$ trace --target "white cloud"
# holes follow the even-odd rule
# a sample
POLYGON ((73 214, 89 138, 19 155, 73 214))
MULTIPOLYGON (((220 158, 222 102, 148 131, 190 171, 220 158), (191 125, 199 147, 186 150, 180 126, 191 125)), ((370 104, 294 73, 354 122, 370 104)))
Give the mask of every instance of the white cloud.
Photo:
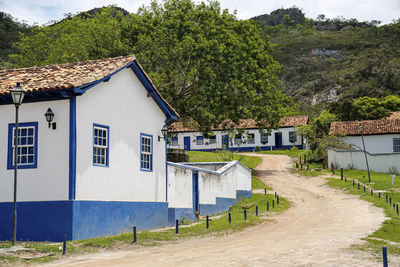
MULTIPOLYGON (((286 8, 294 6, 301 8, 307 17, 314 18, 320 14, 324 14, 329 18, 334 18, 340 16, 347 18, 356 18, 361 21, 374 19, 389 23, 400 17, 400 5, 399 0, 331 0, 329 1, 317 0, 247 0, 220 0, 222 8, 227 8, 232 12, 237 9, 238 18, 245 19, 267 13, 282 7, 286 8)), ((25 20, 30 23, 37 22, 41 24, 45 23, 51 20, 58 20, 63 18, 63 14, 68 13, 75 13, 88 10, 97 7, 105 6, 113 4, 124 8, 130 12, 136 12, 140 6, 149 4, 151 0, 70 0, 66 1, 60 0, 0 0, 0 5, 2 10, 10 14, 21 21, 25 20)))

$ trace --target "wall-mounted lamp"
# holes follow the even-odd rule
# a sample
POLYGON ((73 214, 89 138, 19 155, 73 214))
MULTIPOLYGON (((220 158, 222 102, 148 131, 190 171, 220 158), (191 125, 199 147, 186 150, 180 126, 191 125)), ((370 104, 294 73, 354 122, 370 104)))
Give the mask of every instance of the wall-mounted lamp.
POLYGON ((158 140, 160 143, 161 139, 164 139, 165 140, 167 136, 168 132, 168 128, 165 124, 161 130, 161 132, 163 136, 158 136, 158 140))
POLYGON ((54 122, 52 122, 54 118, 54 114, 50 107, 49 107, 46 113, 45 114, 46 119, 48 123, 49 128, 52 128, 54 131, 56 128, 56 123, 54 122))

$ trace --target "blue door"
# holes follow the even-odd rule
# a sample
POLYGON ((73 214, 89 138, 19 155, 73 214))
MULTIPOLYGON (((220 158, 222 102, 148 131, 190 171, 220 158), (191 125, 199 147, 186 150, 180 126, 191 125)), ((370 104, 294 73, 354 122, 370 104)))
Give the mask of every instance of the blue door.
POLYGON ((184 139, 184 149, 188 151, 192 150, 191 149, 191 145, 190 138, 189 136, 185 136, 184 139))
POLYGON ((225 146, 225 149, 229 149, 229 135, 222 135, 222 144, 224 148, 225 146))
POLYGON ((277 132, 276 134, 275 132, 275 145, 276 149, 281 149, 282 147, 282 134, 281 132, 277 132))
POLYGON ((193 195, 192 193, 193 201, 193 207, 194 211, 199 211, 199 193, 198 176, 198 172, 193 172, 192 177, 192 181, 193 195))

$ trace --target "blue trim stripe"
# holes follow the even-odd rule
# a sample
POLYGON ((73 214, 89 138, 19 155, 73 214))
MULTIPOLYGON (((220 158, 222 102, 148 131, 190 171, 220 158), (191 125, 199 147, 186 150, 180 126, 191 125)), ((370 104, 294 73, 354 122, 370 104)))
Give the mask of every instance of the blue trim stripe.
POLYGON ((74 96, 70 98, 70 118, 69 133, 69 200, 74 200, 75 198, 76 184, 76 163, 77 147, 77 143, 76 145, 77 140, 76 135, 77 135, 76 122, 76 97, 74 96))
MULTIPOLYGON (((18 123, 19 127, 27 127, 32 126, 35 128, 34 145, 34 163, 32 164, 22 165, 18 165, 18 169, 30 169, 37 168, 38 160, 38 122, 27 122, 23 123, 18 123)), ((15 126, 15 123, 10 123, 8 129, 8 143, 7 164, 7 169, 9 170, 14 169, 13 159, 14 155, 12 146, 14 135, 13 130, 15 126)))

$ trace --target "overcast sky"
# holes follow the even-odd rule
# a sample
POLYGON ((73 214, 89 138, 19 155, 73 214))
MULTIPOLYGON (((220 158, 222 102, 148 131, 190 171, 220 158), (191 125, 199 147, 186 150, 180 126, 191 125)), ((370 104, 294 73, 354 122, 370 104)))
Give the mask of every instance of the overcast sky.
MULTIPOLYGON (((400 0, 306 0, 220 0, 221 6, 229 9, 232 13, 235 9, 239 18, 244 19, 267 13, 279 8, 285 8, 295 6, 301 8, 308 18, 315 18, 320 14, 324 14, 329 18, 334 18, 340 16, 347 18, 356 18, 360 21, 371 20, 379 20, 385 23, 389 23, 400 17, 400 0)), ((62 18, 64 13, 74 13, 91 9, 95 7, 99 7, 114 4, 123 8, 131 12, 136 12, 139 6, 150 4, 150 0, 45 0, 0 0, 0 10, 10 14, 20 21, 26 20, 30 25, 37 21, 40 25, 53 20, 58 20, 62 18)))

